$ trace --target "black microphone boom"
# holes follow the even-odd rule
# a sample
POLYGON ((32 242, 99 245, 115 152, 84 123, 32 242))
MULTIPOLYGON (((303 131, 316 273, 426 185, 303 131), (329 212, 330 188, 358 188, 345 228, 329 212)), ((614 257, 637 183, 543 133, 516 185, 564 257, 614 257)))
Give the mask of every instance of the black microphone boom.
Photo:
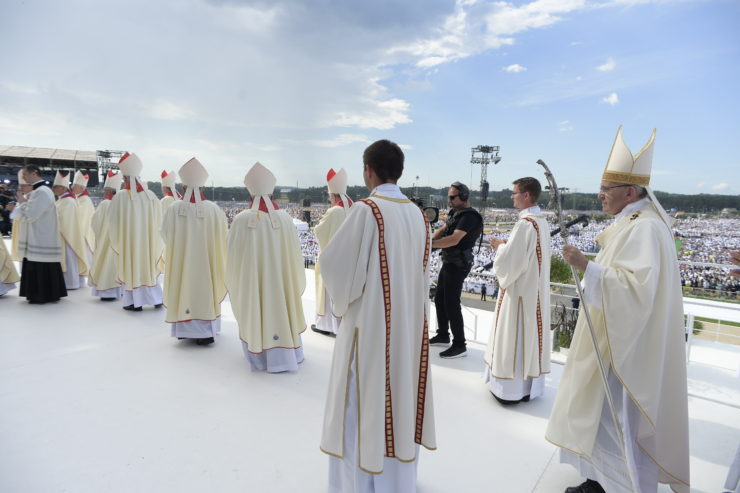
MULTIPOLYGON (((589 223, 587 215, 579 215, 579 216, 565 224, 566 229, 578 224, 582 222, 585 227, 589 223)), ((551 237, 556 235, 556 234, 560 233, 561 229, 562 228, 558 227, 551 231, 551 237)))

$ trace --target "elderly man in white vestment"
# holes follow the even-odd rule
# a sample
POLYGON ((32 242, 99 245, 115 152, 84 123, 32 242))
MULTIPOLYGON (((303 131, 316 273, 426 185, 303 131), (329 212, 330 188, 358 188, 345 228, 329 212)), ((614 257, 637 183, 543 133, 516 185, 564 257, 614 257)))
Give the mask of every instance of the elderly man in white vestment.
POLYGON ((171 336, 180 339, 193 339, 199 346, 214 343, 214 337, 220 332, 221 303, 227 293, 224 278, 225 270, 227 225, 226 215, 218 205, 205 199, 202 190, 209 175, 197 158, 192 158, 180 168, 179 173, 182 182, 186 187, 184 198, 172 204, 165 210, 161 229, 167 260, 164 281, 164 304, 167 309, 166 322, 171 324, 171 336))
POLYGON ((30 304, 42 304, 48 302, 55 302, 67 295, 61 264, 64 252, 60 234, 53 192, 42 178, 38 167, 34 165, 26 165, 22 171, 26 182, 31 184, 32 191, 25 195, 18 193, 18 205, 12 213, 13 220, 21 223, 17 255, 22 261, 20 296, 26 297, 30 304))
POLYGON ((65 284, 67 290, 75 290, 84 286, 84 277, 89 274, 88 254, 84 236, 78 216, 78 204, 76 198, 69 188, 70 183, 69 174, 64 175, 57 171, 53 186, 53 191, 58 198, 56 205, 59 228, 65 254, 62 258, 62 269, 64 273, 65 284))
MULTIPOLYGON (((331 204, 319 223, 314 229, 320 250, 324 250, 345 219, 352 204, 351 200, 347 195, 347 173, 343 168, 336 172, 331 168, 327 175, 327 183, 331 204)), ((326 335, 337 335, 341 319, 334 315, 331 297, 327 295, 321 275, 320 262, 317 261, 315 269, 316 303, 316 322, 311 327, 313 331, 326 335)))
POLYGON ((500 288, 494 319, 484 358, 487 367, 485 376, 491 393, 503 404, 511 404, 533 399, 543 394, 545 385, 545 376, 550 370, 550 241, 549 226, 537 203, 541 190, 540 182, 531 176, 514 180, 512 197, 514 205, 519 211, 519 218, 506 241, 492 237, 488 240, 496 251, 494 267, 500 288))
MULTIPOLYGON (((13 218, 11 238, 11 258, 15 261, 22 262, 23 257, 19 255, 19 240, 23 235, 22 229, 24 225, 24 221, 16 221, 15 218, 19 212, 17 206, 11 213, 11 220, 13 218)), ((33 189, 32 185, 25 180, 24 175, 24 170, 22 169, 18 171, 18 189, 17 193, 18 197, 25 199, 33 189)))
POLYGON ((89 267, 93 262, 93 255, 95 251, 95 236, 91 226, 92 217, 95 211, 95 207, 87 190, 87 186, 89 179, 89 175, 77 170, 74 176, 73 182, 71 186, 71 190, 77 201, 78 205, 78 218, 85 242, 88 262, 89 267))
POLYGON ((174 204, 177 200, 181 200, 182 196, 178 192, 176 188, 176 181, 177 175, 174 170, 170 171, 163 170, 161 174, 161 188, 163 196, 160 200, 162 207, 163 214, 170 205, 174 204))
POLYGON ((96 237, 96 250, 90 272, 89 283, 92 288, 92 295, 100 298, 101 301, 114 301, 122 297, 123 291, 118 280, 115 254, 112 249, 109 232, 110 222, 109 213, 112 200, 120 188, 123 178, 121 173, 115 173, 109 170, 104 183, 103 194, 104 199, 98 205, 91 219, 91 227, 96 237))
POLYGON ((239 326, 239 333, 244 353, 253 371, 265 371, 272 373, 297 370, 304 357, 300 334, 306 329, 301 297, 305 287, 305 270, 298 237, 292 218, 270 198, 276 182, 274 175, 260 163, 256 163, 245 176, 245 183, 253 201, 248 209, 240 213, 234 218, 228 236, 226 283, 232 308, 239 326))
POLYGON ((403 195, 396 183, 403 171, 404 155, 397 144, 382 139, 369 146, 363 156, 365 184, 371 192, 369 198, 354 203, 347 218, 320 257, 326 289, 334 302, 334 311, 342 320, 333 355, 320 450, 330 455, 329 491, 335 493, 411 493, 416 491, 416 475, 420 445, 433 451, 436 444, 429 362, 428 317, 429 258, 431 249, 431 230, 420 208, 403 195))
POLYGON ((118 270, 118 280, 123 284, 123 309, 131 311, 141 311, 144 305, 152 305, 156 308, 162 307, 162 291, 159 281, 160 270, 158 266, 163 250, 163 246, 159 230, 161 226, 161 210, 159 201, 152 191, 148 190, 139 176, 143 167, 141 160, 134 154, 126 153, 119 162, 119 167, 124 178, 124 188, 112 199, 109 213, 111 246, 116 255, 116 263, 118 270))
POLYGON ((566 489, 567 493, 616 492, 655 492, 659 483, 667 483, 675 492, 689 492, 689 456, 687 390, 682 296, 676 253, 670 226, 672 222, 658 202, 649 186, 655 131, 643 149, 634 156, 623 141, 620 127, 602 178, 599 196, 604 212, 615 216, 614 222, 596 237, 601 250, 591 262, 576 247, 565 247, 563 253, 565 261, 584 273, 584 291, 580 314, 546 434, 548 440, 561 448, 561 462, 573 464, 587 480, 582 485, 566 489), (583 310, 589 310, 602 358, 608 372, 608 389, 613 399, 619 425, 615 426, 607 403, 594 349, 583 310))

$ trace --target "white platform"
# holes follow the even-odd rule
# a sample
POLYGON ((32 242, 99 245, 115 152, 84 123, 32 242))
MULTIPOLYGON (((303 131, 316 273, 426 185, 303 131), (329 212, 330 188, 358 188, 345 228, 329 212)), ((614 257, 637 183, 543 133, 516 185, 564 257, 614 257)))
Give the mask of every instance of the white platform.
MULTIPOLYGON (((123 311, 118 303, 102 303, 83 288, 55 305, 29 305, 13 291, 0 300, 0 490, 4 493, 98 492, 326 492, 327 458, 318 449, 327 379, 334 339, 307 331, 304 336, 306 358, 297 373, 271 374, 250 371, 241 351, 237 328, 228 302, 224 303, 222 334, 211 347, 171 339, 163 310, 146 309, 138 313, 123 311)), ((563 366, 555 364, 543 398, 513 407, 503 407, 494 400, 481 380, 483 346, 471 343, 468 357, 449 361, 438 358, 439 348, 432 348, 432 366, 438 446, 437 452, 421 451, 418 487, 420 493, 479 492, 558 492, 582 480, 571 467, 557 464, 556 449, 542 438, 563 366)), ((692 491, 714 493, 721 491, 728 465, 740 441, 740 408, 704 399, 690 397, 692 491)), ((690 378, 717 387, 722 399, 740 405, 736 373, 700 365, 698 373, 690 367, 690 378)), ((308 270, 304 307, 308 321, 314 316, 313 271, 308 270)), ((479 325, 479 338, 486 338, 488 327, 479 325)), ((479 324, 488 314, 479 312, 479 324)))

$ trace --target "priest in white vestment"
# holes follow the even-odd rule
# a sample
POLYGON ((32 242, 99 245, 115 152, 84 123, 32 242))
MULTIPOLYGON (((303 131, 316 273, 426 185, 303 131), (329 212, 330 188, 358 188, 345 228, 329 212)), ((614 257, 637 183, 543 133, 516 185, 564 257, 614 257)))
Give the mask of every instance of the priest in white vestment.
POLYGON ((92 217, 95 211, 95 207, 90 197, 87 187, 89 179, 89 175, 77 170, 74 176, 73 182, 71 186, 71 190, 77 201, 78 205, 78 218, 85 241, 88 260, 88 266, 92 265, 92 259, 95 249, 95 236, 91 226, 92 217))
POLYGON ((603 175, 599 195, 604 212, 614 216, 614 222, 597 236, 596 241, 601 248, 595 259, 590 261, 574 246, 565 247, 563 253, 565 261, 584 273, 581 311, 545 437, 561 449, 561 462, 573 464, 588 481, 566 492, 655 492, 659 483, 667 483, 673 491, 689 493, 689 459, 687 385, 682 297, 678 264, 671 229, 672 222, 658 202, 649 186, 655 131, 644 148, 634 156, 623 141, 620 127, 603 175), (605 391, 583 309, 588 310, 592 319, 601 356, 607 369, 608 384, 619 422, 616 428, 605 399, 605 391))
POLYGON ((118 280, 123 286, 123 309, 133 311, 141 311, 144 305, 152 305, 156 308, 162 307, 162 291, 159 279, 161 271, 158 265, 164 249, 159 231, 162 219, 160 202, 152 191, 148 190, 144 182, 139 178, 143 165, 141 161, 136 155, 126 153, 118 163, 124 179, 123 189, 112 199, 109 212, 111 245, 116 255, 116 264, 118 271, 118 280))
POLYGON ((26 297, 30 304, 40 304, 57 301, 67 295, 61 264, 64 255, 64 251, 59 230, 57 214, 53 192, 46 182, 42 179, 39 168, 35 165, 25 165, 22 171, 26 182, 31 184, 32 191, 25 195, 18 194, 18 205, 12 213, 13 220, 22 223, 18 243, 18 255, 22 260, 20 296, 26 297))
POLYGON ((91 227, 95 235, 96 250, 90 272, 89 283, 92 288, 92 295, 100 298, 101 301, 114 301, 123 297, 123 290, 118 280, 116 261, 116 257, 112 249, 109 231, 110 225, 109 211, 112 200, 121 187, 123 178, 121 173, 115 173, 109 169, 104 183, 103 194, 103 199, 98 205, 91 219, 91 227))
MULTIPOLYGON (((24 225, 24 221, 16 221, 15 218, 18 213, 16 204, 16 208, 11 214, 11 219, 13 219, 11 237, 11 258, 15 261, 22 262, 23 257, 19 255, 19 240, 23 235, 21 229, 24 225)), ((32 184, 27 182, 24 177, 24 169, 19 170, 17 175, 18 179, 18 189, 17 193, 19 198, 25 199, 29 193, 33 190, 32 184)))
POLYGON ((16 285, 20 280, 20 275, 19 275, 13 260, 10 255, 4 241, 0 236, 0 297, 17 287, 16 285))
POLYGON ((173 170, 169 171, 163 170, 161 174, 161 188, 163 196, 160 200, 163 214, 170 205, 174 204, 177 200, 181 200, 182 196, 178 192, 176 188, 177 173, 173 170))
POLYGON ((305 269, 300 244, 292 218, 270 198, 276 182, 274 175, 260 163, 256 163, 245 176, 245 183, 253 201, 248 210, 243 211, 234 218, 228 236, 226 283, 233 311, 237 320, 244 353, 253 371, 266 371, 271 373, 296 370, 304 358, 301 336, 306 327, 301 297, 305 288, 305 269))
POLYGON ((89 264, 85 240, 78 216, 78 204, 76 198, 69 188, 70 182, 68 173, 64 175, 58 171, 53 184, 53 191, 57 196, 56 207, 58 218, 59 230, 63 244, 65 254, 62 258, 62 269, 64 273, 65 285, 67 290, 74 290, 84 286, 85 278, 88 274, 89 264))
POLYGON ((179 173, 182 182, 186 187, 184 198, 172 204, 165 210, 161 230, 167 260, 164 281, 164 304, 167 309, 166 322, 171 324, 171 336, 180 339, 194 339, 198 345, 212 344, 221 327, 221 304, 226 294, 224 277, 225 273, 227 222, 225 214, 218 205, 205 199, 202 190, 209 175, 197 158, 192 158, 180 168, 179 173))
MULTIPOLYGON (((345 219, 352 204, 351 200, 347 195, 347 173, 343 168, 336 172, 331 168, 327 175, 327 183, 331 205, 314 229, 320 250, 324 250, 345 219)), ((315 268, 316 306, 316 321, 311 328, 316 332, 326 335, 337 335, 341 320, 332 312, 333 306, 330 296, 327 295, 321 275, 320 261, 317 261, 315 268)))
POLYGON ((320 449, 330 456, 329 491, 333 493, 412 493, 416 491, 416 475, 420 445, 432 450, 436 448, 428 341, 430 228, 422 211, 402 194, 396 183, 403 171, 404 152, 394 143, 382 139, 368 147, 363 155, 365 184, 371 192, 369 198, 354 203, 348 216, 320 257, 325 286, 333 301, 334 313, 343 318, 334 348, 320 449))
POLYGON ((550 372, 550 241, 549 226, 537 203, 541 190, 540 182, 531 176, 514 180, 512 197, 515 207, 520 210, 519 218, 506 241, 491 237, 489 241, 496 252, 494 266, 500 289, 491 330, 484 358, 486 364, 485 377, 491 393, 502 403, 510 404, 533 399, 543 394, 545 385, 545 375, 550 372))

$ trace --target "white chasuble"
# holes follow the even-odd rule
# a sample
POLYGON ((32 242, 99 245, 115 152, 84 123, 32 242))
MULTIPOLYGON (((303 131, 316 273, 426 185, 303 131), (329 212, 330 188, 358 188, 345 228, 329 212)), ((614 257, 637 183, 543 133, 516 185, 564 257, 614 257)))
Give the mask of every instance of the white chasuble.
MULTIPOLYGON (((689 492, 688 418, 684 328, 681 287, 675 248, 671 233, 649 201, 646 206, 617 220, 596 237, 601 249, 595 260, 600 267, 601 308, 582 305, 581 310, 589 309, 602 357, 611 374, 616 376, 634 405, 639 409, 635 434, 636 446, 659 467, 659 482, 670 483, 674 491, 689 492)), ((592 455, 602 412, 605 394, 585 317, 579 316, 546 434, 549 441, 573 453, 587 457, 592 455)))
POLYGON ((111 204, 111 200, 104 200, 99 203, 91 219, 91 228, 95 234, 96 242, 96 250, 92 266, 90 270, 89 283, 98 291, 104 291, 119 288, 115 254, 112 249, 109 233, 109 209, 111 204))
MULTIPOLYGON (((493 323, 484 358, 492 378, 515 379, 515 374, 525 379, 538 377, 550 372, 550 241, 548 224, 543 215, 531 213, 535 206, 522 212, 507 241, 497 249, 494 266, 500 287, 493 323), (520 359, 516 357, 519 347, 522 355, 520 359)), ((540 213, 537 206, 535 212, 540 213)))
MULTIPOLYGON (((325 249, 347 216, 347 210, 341 205, 336 205, 329 208, 324 215, 318 225, 315 226, 314 230, 321 252, 325 249)), ((331 307, 331 301, 327 300, 325 287, 321 275, 320 261, 317 261, 315 269, 316 305, 316 313, 320 316, 333 316, 332 312, 326 313, 326 306, 331 307)))
POLYGON ((221 303, 226 294, 224 276, 226 257, 227 222, 225 214, 218 205, 210 201, 195 203, 179 201, 165 209, 161 232, 164 241, 167 260, 164 281, 164 304, 167 309, 166 322, 173 323, 193 321, 212 321, 221 316, 221 303))
POLYGON ((95 252, 95 235, 91 226, 92 217, 95 212, 95 207, 87 191, 85 191, 77 197, 78 209, 78 219, 80 223, 80 227, 84 237, 86 245, 90 252, 95 252))
MULTIPOLYGON (((321 255, 322 274, 327 290, 333 301, 335 314, 342 317, 342 324, 335 343, 324 420, 321 451, 338 458, 352 457, 354 452, 344 450, 344 438, 347 433, 357 433, 358 460, 355 466, 366 472, 377 474, 383 473, 386 458, 408 462, 416 459, 418 444, 430 449, 436 449, 427 327, 429 274, 428 262, 431 246, 429 227, 420 209, 408 200, 391 198, 378 193, 353 205, 346 219, 321 255), (356 409, 346 409, 350 384, 356 392, 356 409), (345 410, 357 418, 357 428, 346 429, 345 410), (355 382, 348 382, 350 373, 355 382)), ((392 187, 383 184, 378 190, 392 187)))
POLYGON ((0 294, 4 294, 4 290, 9 290, 14 288, 15 283, 20 282, 20 277, 13 261, 7 249, 4 241, 0 237, 0 294))
MULTIPOLYGON (((87 249, 83 232, 80 223, 78 215, 78 205, 76 200, 71 193, 66 193, 57 200, 56 205, 60 235, 67 248, 72 250, 76 258, 78 275, 83 276, 88 275, 88 262, 87 249)), ((62 269, 64 273, 73 268, 67 263, 75 260, 68 255, 63 255, 62 260, 62 269)))
POLYGON ((164 249, 159 231, 161 224, 161 212, 159 200, 148 188, 135 193, 128 189, 122 189, 113 198, 109 207, 109 234, 112 248, 116 256, 116 261, 118 281, 123 285, 125 291, 129 291, 142 287, 158 288, 157 278, 161 272, 157 265, 164 249))
POLYGON ((249 352, 257 354, 274 349, 286 348, 295 349, 301 346, 300 335, 306 328, 301 297, 306 285, 303 258, 297 233, 291 217, 283 210, 274 210, 269 214, 260 210, 244 210, 235 217, 228 234, 226 284, 234 314, 239 326, 240 339, 247 344, 249 352), (275 218, 275 229, 270 216, 275 218))

